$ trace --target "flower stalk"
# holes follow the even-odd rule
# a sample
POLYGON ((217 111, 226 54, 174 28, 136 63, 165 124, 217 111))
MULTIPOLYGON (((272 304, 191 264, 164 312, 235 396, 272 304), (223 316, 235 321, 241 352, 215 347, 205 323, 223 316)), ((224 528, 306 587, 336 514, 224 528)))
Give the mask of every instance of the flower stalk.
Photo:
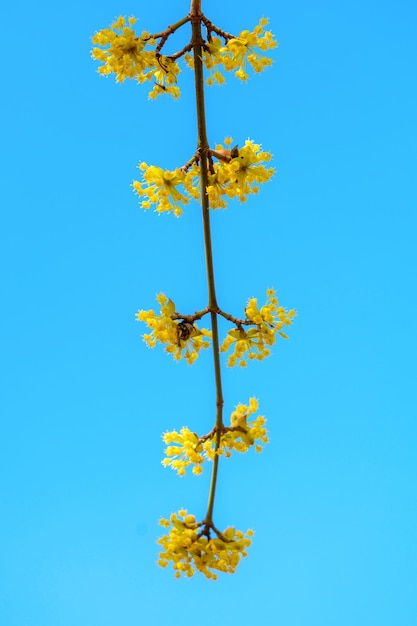
MULTIPOLYGON (((201 25, 201 0, 192 0, 190 14, 192 29, 197 120, 198 136, 198 151, 200 156, 201 198, 208 290, 208 305, 211 309, 212 345, 216 393, 216 453, 219 448, 223 423, 223 408, 224 402, 223 397, 217 312, 213 309, 217 307, 211 233, 209 197, 207 192, 208 182, 208 163, 209 147, 206 126, 204 87, 204 75, 202 59, 203 51, 203 43, 201 25)), ((205 524, 210 525, 213 521, 213 513, 220 455, 216 454, 214 458, 205 524)))

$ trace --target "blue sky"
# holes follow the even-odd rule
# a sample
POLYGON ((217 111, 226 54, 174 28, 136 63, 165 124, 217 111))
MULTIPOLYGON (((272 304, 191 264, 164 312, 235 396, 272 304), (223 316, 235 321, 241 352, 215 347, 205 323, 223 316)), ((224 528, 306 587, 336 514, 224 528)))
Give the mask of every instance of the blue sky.
POLYGON ((288 342, 279 341, 271 358, 244 370, 224 369, 225 411, 255 395, 267 419, 271 442, 261 455, 249 454, 221 463, 215 514, 217 525, 256 530, 253 546, 236 574, 212 582, 200 577, 180 581, 156 566, 158 519, 184 506, 201 518, 205 513, 209 476, 180 478, 162 467, 162 431, 187 425, 203 433, 211 428, 214 411, 214 388, 210 354, 204 354, 193 367, 171 361, 161 350, 147 350, 134 315, 139 308, 153 308, 156 292, 165 291, 182 311, 195 311, 207 303, 200 208, 191 205, 180 220, 141 211, 130 186, 141 160, 174 169, 195 152, 195 127, 191 75, 183 71, 183 98, 148 101, 145 87, 99 77, 89 55, 90 37, 120 14, 140 17, 139 29, 158 31, 188 13, 188 2, 102 2, 34 5, 25 1, 4 8, 1 185, 2 202, 1 415, 1 519, 0 622, 6 626, 132 626, 140 623, 208 626, 216 622, 234 626, 254 622, 292 626, 414 626, 417 612, 416 479, 416 183, 416 5, 412 1, 266 3, 203 1, 206 14, 223 29, 237 32, 268 16, 279 43, 273 67, 242 85, 229 76, 225 87, 207 92, 208 138, 214 144, 231 134, 239 144, 249 136, 274 154, 275 177, 256 198, 212 215, 218 297, 222 307, 239 316, 248 297, 263 298, 266 287, 275 286, 282 304, 299 312, 288 342))

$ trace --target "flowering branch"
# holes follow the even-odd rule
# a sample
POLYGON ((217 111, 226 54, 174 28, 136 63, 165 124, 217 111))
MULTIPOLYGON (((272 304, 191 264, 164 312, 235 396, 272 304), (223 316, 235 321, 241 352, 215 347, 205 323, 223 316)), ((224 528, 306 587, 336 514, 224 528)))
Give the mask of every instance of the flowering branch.
POLYGON ((205 110, 205 85, 224 84, 224 73, 233 72, 238 79, 246 81, 250 71, 261 72, 273 62, 263 53, 277 46, 272 33, 266 30, 267 20, 263 17, 252 31, 244 30, 235 36, 214 25, 202 12, 201 0, 192 0, 189 14, 159 33, 153 34, 143 31, 139 37, 133 29, 136 19, 119 17, 114 24, 94 35, 92 57, 102 63, 98 73, 105 75, 114 74, 119 83, 129 78, 153 84, 149 97, 154 98, 164 94, 179 98, 178 78, 181 70, 178 60, 183 57, 186 65, 193 70, 195 81, 197 132, 197 149, 185 164, 172 170, 141 162, 141 180, 133 181, 133 189, 139 197, 141 207, 180 217, 184 207, 193 202, 201 204, 208 297, 207 305, 191 314, 177 312, 176 303, 161 292, 156 298, 161 311, 139 310, 137 319, 146 323, 150 331, 142 336, 148 346, 154 348, 159 342, 173 358, 193 365, 202 350, 212 347, 215 388, 215 419, 211 431, 201 436, 187 428, 164 433, 165 455, 162 463, 183 476, 190 465, 194 475, 202 474, 204 462, 213 464, 205 518, 199 522, 184 509, 160 520, 167 533, 158 540, 163 549, 158 562, 163 567, 171 563, 177 576, 194 574, 196 570, 215 580, 218 571, 233 573, 250 544, 253 531, 242 532, 231 526, 222 532, 214 525, 214 507, 221 457, 230 458, 234 452, 243 453, 252 448, 258 453, 268 441, 265 416, 257 415, 258 401, 250 397, 248 405, 239 404, 231 414, 229 425, 225 425, 223 417, 224 401, 222 383, 221 354, 229 352, 227 366, 246 366, 248 360, 261 360, 268 356, 277 337, 288 338, 284 330, 292 324, 296 311, 281 307, 273 289, 267 289, 265 305, 259 306, 256 298, 249 298, 241 318, 224 311, 217 303, 210 217, 210 210, 227 207, 230 200, 245 202, 249 195, 259 193, 260 185, 269 181, 275 170, 268 165, 272 155, 250 139, 233 147, 233 138, 227 137, 221 145, 209 146, 205 110), (189 23, 191 27, 191 40, 179 51, 169 55, 161 54, 170 37, 180 28, 189 23), (220 316, 233 325, 221 342, 217 323, 220 316), (196 325, 206 316, 210 319, 210 329, 196 325))

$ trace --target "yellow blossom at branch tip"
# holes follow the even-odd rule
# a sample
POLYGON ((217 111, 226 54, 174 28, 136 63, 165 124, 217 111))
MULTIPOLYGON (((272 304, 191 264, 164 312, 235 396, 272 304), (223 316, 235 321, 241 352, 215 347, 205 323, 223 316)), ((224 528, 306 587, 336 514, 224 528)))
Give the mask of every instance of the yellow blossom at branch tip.
POLYGON ((142 208, 147 209, 153 205, 157 213, 173 213, 175 217, 179 217, 182 213, 182 205, 188 204, 190 198, 187 192, 180 191, 180 187, 184 185, 185 178, 185 174, 179 167, 175 170, 163 170, 162 168, 142 162, 139 167, 142 173, 143 182, 138 181, 134 181, 132 186, 137 195, 143 199, 141 203, 142 208))
MULTIPOLYGON (((265 166, 271 159, 271 153, 262 150, 261 145, 256 143, 251 139, 247 139, 243 146, 236 148, 236 155, 228 161, 220 160, 214 163, 213 171, 209 173, 207 191, 211 208, 226 208, 228 199, 236 198, 241 202, 246 202, 248 195, 258 193, 260 184, 268 182, 274 173, 274 168, 265 166)), ((233 139, 229 137, 224 142, 224 147, 221 143, 216 146, 216 152, 232 154, 230 147, 233 139)))
POLYGON ((190 364, 194 363, 198 357, 201 350, 210 347, 211 331, 205 328, 199 329, 196 324, 184 323, 174 317, 175 311, 175 303, 162 293, 157 296, 157 300, 161 307, 159 315, 152 310, 140 310, 136 315, 137 320, 146 323, 151 331, 143 335, 143 339, 147 344, 151 348, 155 347, 158 342, 165 345, 165 351, 173 356, 175 360, 185 359, 190 364))
MULTIPOLYGON (((249 77, 248 71, 250 67, 255 73, 259 73, 272 64, 272 59, 263 54, 277 46, 272 32, 264 30, 268 23, 267 18, 261 18, 258 24, 252 31, 246 30, 241 31, 237 37, 229 37, 225 43, 219 36, 213 36, 204 49, 202 60, 210 75, 206 80, 208 85, 221 85, 226 81, 222 72, 234 72, 235 76, 241 80, 246 81, 249 77)), ((193 55, 187 54, 184 59, 189 67, 194 67, 193 55)))
POLYGON ((203 471, 203 465, 205 461, 213 461, 216 455, 223 455, 228 459, 233 452, 246 453, 253 445, 258 453, 262 450, 262 446, 268 443, 267 431, 265 427, 266 419, 263 415, 254 416, 258 409, 258 401, 252 397, 247 405, 239 404, 232 413, 230 419, 230 426, 223 426, 221 432, 219 446, 217 436, 218 429, 216 425, 209 434, 199 437, 197 433, 193 432, 187 427, 182 427, 180 431, 167 431, 161 436, 165 444, 165 456, 161 463, 165 467, 171 467, 180 476, 184 476, 188 467, 192 466, 192 473, 199 476, 203 471))
POLYGON ((127 19, 120 15, 115 22, 108 28, 103 29, 95 34, 92 38, 92 42, 95 46, 92 51, 92 57, 104 64, 99 67, 98 72, 103 75, 115 74, 117 82, 123 82, 127 79, 135 79, 140 83, 152 81, 153 86, 148 96, 153 99, 162 94, 168 94, 178 99, 180 92, 176 82, 181 69, 177 62, 169 57, 157 55, 154 49, 156 44, 155 39, 151 38, 147 32, 143 31, 140 38, 132 28, 136 22, 136 18, 131 17, 127 19))
POLYGON ((168 529, 168 533, 157 540, 162 549, 159 555, 158 565, 165 568, 171 562, 177 579, 183 575, 190 577, 197 571, 201 572, 208 578, 214 580, 218 578, 217 572, 234 573, 241 559, 247 556, 246 550, 250 547, 252 538, 254 534, 250 529, 245 533, 230 527, 221 532, 216 529, 213 524, 208 524, 204 522, 197 523, 195 516, 188 514, 186 510, 181 510, 177 513, 172 514, 169 521, 164 519, 160 521, 161 525, 168 529))
MULTIPOLYGON (((236 155, 229 160, 219 160, 213 163, 212 171, 208 173, 208 185, 206 189, 211 209, 225 208, 229 199, 235 198, 242 202, 246 201, 248 195, 258 193, 260 184, 268 182, 274 173, 274 168, 265 166, 271 159, 271 153, 262 150, 261 146, 248 138, 242 147, 236 150, 236 155)), ((142 181, 135 180, 132 185, 134 190, 141 199, 141 207, 146 210, 152 207, 158 213, 171 213, 176 217, 182 216, 183 207, 189 203, 192 198, 201 202, 201 183, 200 168, 195 161, 189 168, 178 168, 174 170, 165 170, 160 167, 142 162, 139 167, 142 173, 142 181)), ((223 144, 216 145, 216 152, 234 154, 230 149, 232 137, 227 137, 223 144)))
POLYGON ((265 305, 259 308, 257 298, 249 298, 245 311, 246 316, 245 325, 240 325, 229 331, 220 348, 221 352, 228 352, 233 346, 233 351, 228 360, 229 368, 238 365, 245 367, 247 363, 246 358, 253 360, 261 360, 270 355, 270 347, 275 344, 277 334, 286 339, 289 337, 282 329, 291 325, 296 314, 294 308, 287 311, 284 307, 280 306, 274 289, 267 289, 267 300, 265 305), (246 325, 250 327, 246 331, 246 325))

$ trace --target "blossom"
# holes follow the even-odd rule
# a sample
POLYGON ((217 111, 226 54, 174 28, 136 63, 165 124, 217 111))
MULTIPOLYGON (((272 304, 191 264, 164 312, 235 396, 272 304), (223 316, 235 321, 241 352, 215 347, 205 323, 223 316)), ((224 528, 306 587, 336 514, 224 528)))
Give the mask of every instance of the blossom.
POLYGON ((165 345, 165 351, 173 356, 175 360, 179 360, 183 357, 190 365, 198 358, 200 350, 209 347, 209 339, 211 336, 211 331, 204 329, 199 330, 195 324, 180 322, 172 317, 175 312, 175 303, 162 293, 157 296, 157 300, 161 307, 159 316, 152 310, 140 310, 136 315, 138 321, 144 321, 152 331, 142 336, 148 346, 153 348, 159 342, 165 345))
POLYGON ((177 62, 167 57, 162 57, 159 61, 159 69, 153 72, 153 78, 156 80, 153 88, 149 93, 149 98, 154 99, 162 93, 170 94, 173 98, 177 99, 180 95, 180 90, 177 84, 177 78, 180 72, 180 68, 177 62))
MULTIPOLYGON (((236 150, 236 156, 227 158, 231 153, 230 148, 233 138, 225 138, 224 144, 217 144, 214 153, 226 153, 226 160, 219 160, 214 163, 212 170, 208 175, 208 185, 206 189, 211 208, 226 208, 228 199, 236 198, 242 202, 246 201, 248 195, 258 193, 260 184, 269 181, 274 173, 274 168, 265 166, 271 159, 271 153, 262 150, 261 146, 248 138, 242 147, 236 150)), ((174 170, 165 170, 160 167, 142 162, 139 167, 142 172, 143 181, 133 181, 133 187, 138 196, 142 198, 141 207, 147 209, 154 206, 157 213, 172 213, 176 217, 180 217, 183 212, 183 206, 187 205, 192 199, 200 201, 201 189, 200 167, 195 161, 186 172, 184 168, 178 168, 174 170)))
MULTIPOLYGON (((210 75, 206 81, 208 85, 223 84, 225 80, 222 70, 226 72, 234 71, 236 77, 245 82, 248 78, 249 65, 257 74, 272 64, 272 59, 264 55, 263 53, 276 47, 277 43, 272 33, 264 30, 269 20, 263 17, 252 31, 244 30, 236 37, 227 37, 225 43, 217 36, 212 37, 206 46, 203 55, 203 62, 210 75)), ((192 55, 186 55, 185 60, 190 67, 194 66, 192 55)))
POLYGON ((258 24, 252 32, 245 30, 240 33, 238 37, 229 40, 226 45, 221 50, 225 55, 223 64, 226 71, 231 71, 235 70, 235 75, 242 80, 247 80, 248 76, 247 71, 247 62, 251 66, 254 71, 258 73, 262 71, 266 67, 272 65, 272 59, 264 56, 261 53, 267 50, 275 48, 277 45, 270 30, 264 32, 264 28, 268 23, 267 18, 261 18, 258 24))
POLYGON ((249 299, 245 310, 246 316, 245 324, 257 326, 246 331, 242 324, 229 331, 221 347, 221 352, 226 352, 234 345, 234 350, 228 360, 228 365, 232 367, 237 363, 241 366, 247 366, 245 358, 261 360, 270 355, 270 348, 275 342, 277 334, 286 339, 287 335, 282 329, 292 324, 296 313, 293 309, 288 311, 280 305, 273 289, 267 289, 267 302, 259 310, 257 299, 253 298, 249 299))
POLYGON ((197 433, 191 431, 188 427, 184 427, 179 431, 168 431, 163 434, 163 440, 166 445, 165 452, 165 457, 162 461, 163 467, 170 467, 181 476, 186 475, 186 468, 193 464, 192 472, 197 475, 201 474, 203 470, 203 463, 207 460, 212 461, 216 455, 223 455, 228 458, 234 451, 242 453, 248 451, 251 446, 255 447, 256 452, 261 452, 263 444, 269 443, 265 426, 266 421, 264 416, 251 417, 258 411, 258 401, 254 398, 249 398, 249 405, 239 404, 232 413, 230 419, 230 426, 222 426, 219 441, 217 435, 219 429, 216 425, 208 435, 199 437, 197 433))
POLYGON ((182 427, 180 432, 174 431, 164 433, 163 440, 167 446, 165 450, 166 458, 163 459, 162 463, 165 467, 169 466, 176 471, 180 476, 184 476, 186 472, 185 468, 194 463, 193 474, 200 474, 202 470, 202 464, 205 459, 201 453, 203 449, 198 435, 186 427, 182 427))
POLYGON ((107 75, 114 72, 117 82, 122 82, 128 78, 135 78, 139 80, 146 71, 156 67, 157 62, 154 52, 146 51, 143 49, 150 43, 147 39, 147 33, 143 33, 141 38, 137 37, 135 32, 131 27, 136 23, 136 18, 132 17, 127 20, 121 15, 111 27, 102 30, 95 34, 92 39, 93 44, 101 47, 93 47, 92 54, 93 58, 104 63, 98 70, 100 74, 107 75))
POLYGON ((168 529, 168 533, 157 540, 162 547, 158 562, 159 566, 166 567, 171 562, 177 579, 184 575, 191 578, 196 570, 204 574, 207 578, 215 580, 219 577, 216 572, 234 573, 242 557, 247 557, 246 549, 250 547, 253 531, 249 529, 246 534, 230 526, 222 532, 203 522, 197 523, 195 516, 183 509, 171 515, 169 519, 160 519, 160 525, 168 529))
POLYGON ((175 217, 179 217, 182 213, 182 209, 180 205, 186 205, 189 201, 189 196, 181 192, 178 188, 184 184, 185 174, 180 168, 172 171, 163 169, 154 165, 149 166, 143 161, 139 167, 143 174, 144 182, 134 181, 133 187, 138 196, 145 198, 141 203, 142 208, 147 209, 155 204, 155 211, 159 213, 173 213, 175 217))
MULTIPOLYGON (((225 427, 224 432, 221 437, 221 442, 219 452, 220 454, 225 453, 225 457, 230 457, 233 450, 243 453, 247 451, 253 445, 256 452, 262 452, 262 444, 266 444, 269 442, 265 425, 266 421, 264 416, 259 415, 255 418, 250 418, 258 409, 258 401, 254 398, 249 398, 249 405, 239 404, 231 414, 230 423, 230 427, 225 427)), ((208 455, 215 453, 214 441, 211 441, 211 448, 210 452, 206 449, 208 455)))
POLYGON ((168 93, 175 98, 179 97, 180 91, 176 84, 180 69, 176 61, 162 55, 157 55, 154 49, 156 44, 155 39, 144 30, 139 38, 131 27, 137 22, 135 17, 125 18, 121 15, 111 26, 98 32, 93 36, 92 41, 95 46, 91 53, 93 58, 104 63, 99 67, 98 72, 103 75, 115 74, 117 82, 123 82, 127 79, 136 79, 140 84, 149 81, 155 81, 149 95, 152 99, 163 93, 168 93))
MULTIPOLYGON (((271 159, 271 154, 262 150, 261 146, 248 138, 243 147, 239 148, 236 156, 227 161, 219 160, 214 166, 214 174, 209 173, 209 184, 207 188, 211 208, 223 208, 227 205, 225 198, 236 198, 243 202, 247 201, 247 195, 258 193, 260 184, 269 181, 274 173, 274 168, 265 166, 271 159)), ((230 148, 233 139, 228 137, 225 141, 226 148, 230 148)), ((220 144, 215 147, 218 152, 225 151, 224 146, 220 144)))
MULTIPOLYGON (((180 69, 177 59, 184 56, 187 66, 194 67, 193 56, 185 53, 187 46, 179 54, 171 56, 162 55, 159 50, 169 37, 169 26, 165 37, 162 32, 154 36, 143 30, 140 38, 132 27, 136 22, 136 18, 119 16, 111 26, 96 33, 92 39, 93 44, 92 57, 102 63, 98 70, 101 75, 115 74, 117 82, 123 82, 127 79, 135 79, 140 83, 153 80, 154 84, 148 96, 153 99, 164 93, 169 94, 175 98, 179 98, 180 92, 177 82, 180 69), (158 38, 160 42, 156 48, 158 38)), ((222 70, 227 72, 233 71, 240 80, 247 80, 249 67, 257 73, 272 64, 272 59, 264 55, 265 52, 276 47, 276 42, 271 32, 265 30, 268 20, 263 17, 252 31, 244 30, 236 37, 224 34, 225 43, 218 36, 210 37, 204 46, 203 61, 209 73, 207 84, 223 84, 225 80, 222 70)))

